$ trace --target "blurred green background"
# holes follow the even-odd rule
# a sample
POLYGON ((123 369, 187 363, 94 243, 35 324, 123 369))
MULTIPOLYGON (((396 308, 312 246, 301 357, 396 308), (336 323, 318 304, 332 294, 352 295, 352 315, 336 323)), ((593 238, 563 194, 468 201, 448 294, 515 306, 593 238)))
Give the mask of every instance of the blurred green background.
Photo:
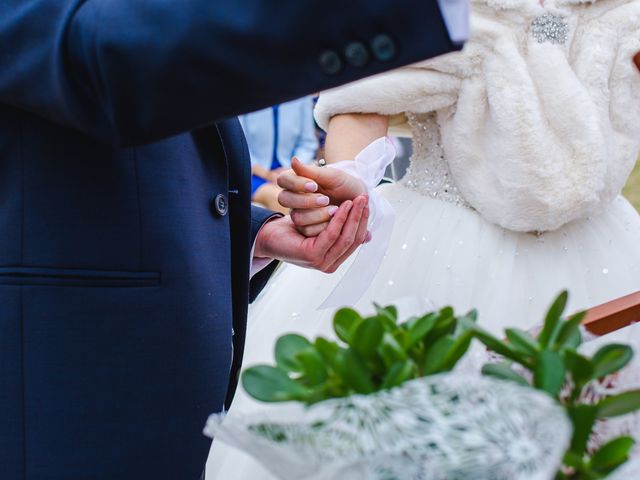
POLYGON ((623 191, 624 196, 633 204, 638 211, 640 211, 640 162, 638 162, 627 183, 623 191))

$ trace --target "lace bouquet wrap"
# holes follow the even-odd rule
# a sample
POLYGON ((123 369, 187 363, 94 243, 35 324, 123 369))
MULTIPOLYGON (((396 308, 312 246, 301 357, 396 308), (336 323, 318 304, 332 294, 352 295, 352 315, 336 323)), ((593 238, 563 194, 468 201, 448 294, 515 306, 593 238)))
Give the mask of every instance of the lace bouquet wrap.
POLYGON ((311 479, 386 480, 452 480, 456 479, 527 480, 549 480, 554 476, 571 437, 571 426, 562 408, 545 394, 495 379, 463 374, 442 374, 410 381, 392 390, 325 401, 306 408, 300 404, 285 404, 250 415, 211 415, 204 433, 250 454, 280 479, 287 480, 311 479))

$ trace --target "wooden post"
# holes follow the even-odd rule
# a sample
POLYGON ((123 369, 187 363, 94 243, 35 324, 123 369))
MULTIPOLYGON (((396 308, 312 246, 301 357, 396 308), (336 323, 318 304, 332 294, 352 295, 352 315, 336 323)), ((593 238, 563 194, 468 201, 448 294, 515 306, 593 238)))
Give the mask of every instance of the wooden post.
POLYGON ((628 295, 589 309, 583 323, 586 329, 592 333, 598 335, 602 335, 625 327, 635 322, 640 321, 640 291, 632 294, 628 295))

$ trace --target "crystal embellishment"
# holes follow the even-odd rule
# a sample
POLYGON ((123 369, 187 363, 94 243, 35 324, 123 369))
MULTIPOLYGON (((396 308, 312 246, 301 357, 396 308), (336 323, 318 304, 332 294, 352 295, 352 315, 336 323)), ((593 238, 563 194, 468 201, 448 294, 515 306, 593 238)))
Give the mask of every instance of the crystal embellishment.
POLYGON ((413 153, 410 166, 401 182, 406 187, 431 198, 471 208, 457 188, 445 157, 444 150, 442 146, 438 124, 434 113, 421 114, 407 113, 408 122, 412 130, 413 146, 413 153))
POLYGON ((553 44, 563 44, 567 42, 569 33, 569 27, 562 17, 546 13, 534 19, 531 26, 531 31, 534 38, 540 43, 549 42, 553 44))

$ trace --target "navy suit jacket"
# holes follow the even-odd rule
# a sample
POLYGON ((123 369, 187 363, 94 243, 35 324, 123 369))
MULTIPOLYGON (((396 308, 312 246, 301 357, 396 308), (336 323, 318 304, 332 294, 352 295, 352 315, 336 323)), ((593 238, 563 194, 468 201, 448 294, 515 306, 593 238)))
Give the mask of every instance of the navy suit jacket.
POLYGON ((0 415, 0 476, 3 480, 198 479, 210 444, 200 433, 208 414, 221 409, 234 390, 242 353, 247 304, 269 277, 270 267, 249 282, 249 252, 258 229, 272 213, 250 208, 250 162, 241 129, 232 116, 448 51, 453 48, 434 0, 307 0, 5 0, 0 3, 0 415))

